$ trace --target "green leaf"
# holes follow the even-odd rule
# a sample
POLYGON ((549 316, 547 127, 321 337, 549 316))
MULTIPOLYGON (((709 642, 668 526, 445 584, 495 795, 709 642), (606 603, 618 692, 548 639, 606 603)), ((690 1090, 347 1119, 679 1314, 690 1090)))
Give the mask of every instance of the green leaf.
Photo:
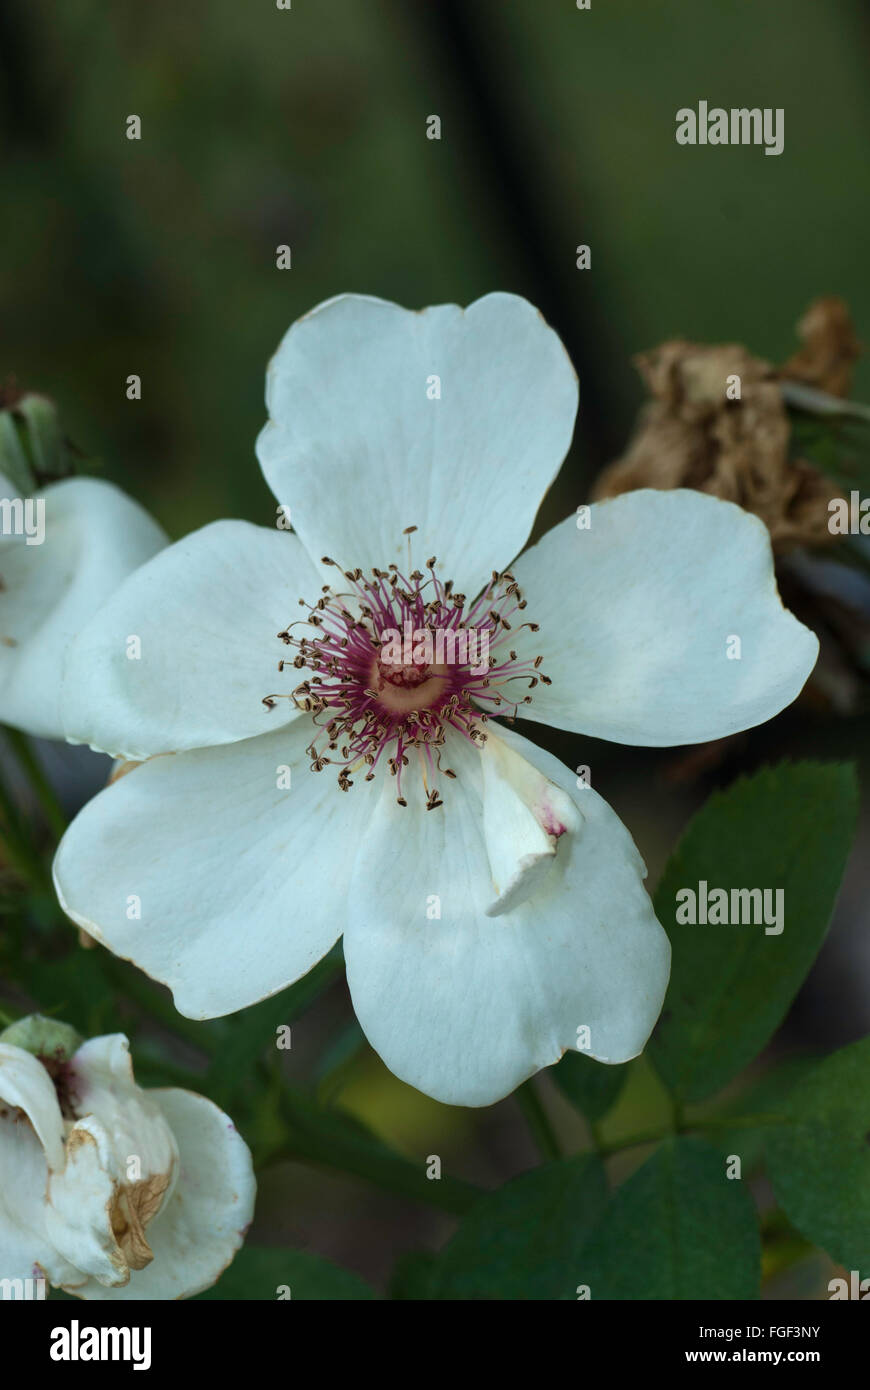
POLYGON ((802 762, 764 770, 711 797, 694 818, 667 866, 655 896, 656 913, 670 935, 673 951, 671 981, 659 1025, 649 1049, 656 1070, 679 1098, 695 1102, 719 1090, 759 1053, 779 1025, 820 948, 832 911, 856 823, 858 795, 853 765, 802 762), (676 893, 690 888, 700 897, 701 882, 716 890, 751 889, 783 891, 784 930, 768 935, 763 924, 727 925, 678 923, 676 893))
POLYGON ((375 1296, 373 1290, 358 1276, 314 1254, 286 1249, 244 1246, 215 1286, 196 1297, 203 1300, 279 1300, 279 1291, 289 1289, 289 1299, 298 1301, 371 1300, 375 1296))
POLYGON ((870 1037, 838 1051, 821 1063, 797 1086, 785 1110, 790 1123, 769 1131, 766 1144, 769 1175, 779 1202, 793 1226, 849 1270, 856 1269, 864 1277, 870 1277, 870 1037))
POLYGON ((754 1206, 741 1180, 727 1178, 725 1160, 703 1140, 685 1137, 666 1141, 644 1165, 617 1191, 576 1266, 576 1283, 588 1285, 592 1300, 684 1300, 755 1299, 759 1293, 761 1248, 754 1206))
POLYGON ((456 1300, 554 1300, 574 1298, 583 1243, 606 1204, 606 1178, 600 1161, 589 1154, 549 1164, 516 1178, 476 1203, 440 1256, 433 1280, 433 1297, 456 1300))
POLYGON ((560 1090, 581 1112, 590 1121, 595 1122, 602 1118, 613 1106, 627 1080, 630 1064, 604 1065, 577 1051, 567 1051, 550 1073, 560 1090))
MULTIPOLYGON (((784 1117, 789 1096, 793 1089, 818 1064, 819 1056, 793 1056, 784 1059, 760 1076, 753 1079, 742 1093, 723 1109, 716 1108, 714 1116, 717 1125, 706 1134, 710 1142, 722 1155, 735 1154, 740 1157, 744 1176, 761 1165, 764 1159, 765 1143, 770 1127, 767 1118, 780 1119, 784 1117), (760 1116, 758 1125, 750 1124, 749 1119, 760 1116)), ((705 1128, 702 1117, 698 1128, 705 1128)))

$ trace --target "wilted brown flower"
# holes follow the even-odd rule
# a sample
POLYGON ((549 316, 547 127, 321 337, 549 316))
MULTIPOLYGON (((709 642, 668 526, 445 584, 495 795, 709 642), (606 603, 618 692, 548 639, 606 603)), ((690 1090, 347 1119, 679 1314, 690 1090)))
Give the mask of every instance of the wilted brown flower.
POLYGON ((603 498, 641 487, 663 488, 691 487, 734 502, 759 516, 769 528, 775 550, 782 551, 800 545, 823 545, 835 540, 828 528, 830 499, 841 496, 840 489, 805 460, 789 458, 790 424, 778 381, 785 374, 826 390, 845 383, 858 346, 843 302, 829 299, 815 302, 798 326, 806 345, 785 368, 777 369, 737 344, 706 346, 682 340, 670 341, 634 359, 653 399, 642 410, 638 427, 626 453, 601 473, 593 496, 603 498))
POLYGON ((782 378, 801 382, 844 399, 850 394, 854 363, 861 354, 862 346, 858 339, 845 302, 836 296, 826 296, 813 301, 797 326, 797 333, 804 345, 784 363, 777 374, 782 378))

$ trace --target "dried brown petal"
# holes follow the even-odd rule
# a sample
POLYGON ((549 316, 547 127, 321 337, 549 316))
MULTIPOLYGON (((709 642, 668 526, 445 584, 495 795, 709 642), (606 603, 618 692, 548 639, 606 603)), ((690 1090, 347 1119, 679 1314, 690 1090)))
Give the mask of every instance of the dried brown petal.
POLYGON ((779 375, 783 378, 801 382, 844 399, 850 394, 854 364, 863 351, 845 302, 837 296, 826 296, 813 301, 796 327, 803 346, 779 368, 779 375))

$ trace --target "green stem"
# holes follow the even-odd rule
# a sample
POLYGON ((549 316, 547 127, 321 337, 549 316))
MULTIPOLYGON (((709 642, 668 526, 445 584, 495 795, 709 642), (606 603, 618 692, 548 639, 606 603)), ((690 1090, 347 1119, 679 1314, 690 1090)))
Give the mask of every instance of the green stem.
POLYGON ((20 731, 6 726, 4 732, 9 745, 27 776, 40 805, 48 825, 58 839, 63 835, 67 827, 67 819, 57 796, 27 736, 20 731))
POLYGON ((27 826, 5 781, 0 775, 0 813, 4 823, 3 848, 10 865, 28 885, 42 889, 50 886, 51 880, 46 866, 32 843, 27 826))
POLYGON ((340 1112, 323 1111, 300 1093, 284 1090, 281 1101, 281 1110, 290 1130, 290 1138, 276 1158, 301 1160, 360 1177, 396 1195, 458 1215, 464 1214, 482 1195, 482 1190, 464 1180, 446 1176, 436 1179, 428 1179, 423 1168, 391 1150, 376 1137, 340 1112))
POLYGON ((782 397, 788 406, 816 415, 860 420, 866 422, 870 421, 870 407, 861 403, 834 396, 796 381, 782 380, 780 386, 782 397))
POLYGON ((603 1155, 606 1144, 603 1133, 602 1126, 600 1121, 587 1121, 594 1150, 599 1156, 603 1155))
POLYGON ((520 1086, 515 1093, 515 1097, 542 1157, 546 1161, 559 1159, 562 1155, 561 1147, 551 1122, 532 1080, 531 1078, 520 1086))
POLYGON ((608 1157, 628 1149, 659 1141, 671 1136, 674 1132, 670 1127, 664 1128, 659 1126, 655 1128, 638 1132, 613 1143, 600 1145, 598 1151, 602 1157, 608 1157))
POLYGON ((730 1117, 724 1116, 695 1121, 686 1125, 685 1129, 733 1129, 770 1127, 776 1125, 790 1123, 789 1117, 779 1114, 765 1113, 730 1117))
POLYGON ((753 1129, 788 1123, 788 1118, 778 1114, 761 1114, 731 1117, 714 1117, 709 1119, 685 1121, 681 1120, 676 1125, 664 1127, 660 1126, 625 1137, 614 1143, 600 1145, 598 1151, 604 1156, 610 1156, 626 1149, 660 1141, 674 1134, 682 1134, 708 1130, 753 1129))

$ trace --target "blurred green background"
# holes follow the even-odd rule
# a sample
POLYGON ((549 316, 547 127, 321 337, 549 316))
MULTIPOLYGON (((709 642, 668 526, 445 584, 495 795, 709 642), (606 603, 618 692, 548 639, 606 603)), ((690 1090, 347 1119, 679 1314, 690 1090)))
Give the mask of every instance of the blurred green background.
MULTIPOLYGON (((111 477, 146 503, 174 538, 221 515, 272 524, 275 504, 257 469, 253 445, 262 422, 265 364, 291 321, 323 299, 351 289, 418 306, 508 289, 527 295, 560 332, 580 373, 582 407, 573 450, 539 517, 539 531, 583 502, 595 473, 625 447, 642 394, 630 357, 670 337, 739 342, 775 362, 795 349, 794 323, 814 296, 842 294, 862 335, 870 334, 867 228, 870 224, 870 11, 850 0, 597 0, 584 12, 570 0, 297 0, 284 12, 271 0, 116 0, 4 0, 0 7, 0 227, 0 373, 57 399, 73 441, 111 477), (676 109, 698 103, 785 108, 785 153, 768 158, 761 147, 681 148, 674 139, 676 109), (142 401, 125 399, 128 374, 142 376, 142 401), (577 244, 592 246, 592 270, 576 270, 577 244), (142 140, 125 139, 127 115, 141 116, 142 140), (292 247, 292 270, 276 269, 278 245, 292 247), (441 116, 442 140, 426 139, 428 115, 441 116)), ((868 758, 864 719, 832 720, 799 709, 749 736, 721 769, 689 785, 668 781, 669 753, 607 748, 556 735, 549 744, 570 763, 591 763, 597 785, 629 824, 655 876, 681 825, 714 781, 782 755, 868 758)), ((441 1236, 447 1223, 346 1181, 295 1166, 264 1181, 258 1235, 300 1243, 382 1280, 399 1250, 441 1236)), ((363 1049, 342 1076, 341 1101, 415 1158, 435 1151, 464 1175, 493 1184, 533 1163, 535 1155, 511 1101, 483 1114, 448 1111, 400 1085, 363 1049)), ((870 964, 860 852, 830 944, 793 1017, 782 1046, 823 1050, 870 1029, 870 964)), ((302 1078, 351 1016, 341 988, 315 1008, 290 1067, 302 1078)), ((642 1068, 620 1107, 625 1132, 642 1127, 659 1101, 642 1068)), ((553 1092, 549 1098, 568 1142, 582 1140, 582 1124, 553 1092)), ((870 401, 870 360, 859 365, 854 395, 870 401)), ((813 1280, 787 1296, 813 1296, 813 1280)))
MULTIPOLYGON (((866 246, 870 223, 868 50, 870 30, 865 5, 836 0, 601 0, 580 12, 571 1, 297 0, 284 12, 271 0, 100 4, 97 0, 4 0, 0 43, 4 83, 0 216, 3 228, 2 369, 59 398, 76 441, 148 502, 173 535, 225 513, 272 521, 271 499, 258 477, 252 445, 262 421, 265 363, 292 320, 327 296, 353 289, 420 306, 507 288, 530 296, 559 329, 580 370, 583 398, 576 453, 555 512, 574 505, 589 472, 621 450, 640 394, 629 356, 670 336, 742 342, 775 361, 791 352, 796 316, 817 293, 843 293, 861 327, 870 317, 866 246), (769 158, 760 147, 686 148, 675 143, 675 111, 699 101, 785 108, 785 151, 769 158), (132 371, 143 377, 143 400, 127 402, 123 383, 132 371), (592 246, 592 271, 575 269, 575 246, 592 246), (292 246, 292 270, 275 268, 278 244, 292 246), (125 139, 126 116, 142 118, 142 140, 125 139), (442 118, 441 142, 425 139, 430 112, 442 118)), ((856 391, 870 397, 870 367, 865 363, 856 391)))

